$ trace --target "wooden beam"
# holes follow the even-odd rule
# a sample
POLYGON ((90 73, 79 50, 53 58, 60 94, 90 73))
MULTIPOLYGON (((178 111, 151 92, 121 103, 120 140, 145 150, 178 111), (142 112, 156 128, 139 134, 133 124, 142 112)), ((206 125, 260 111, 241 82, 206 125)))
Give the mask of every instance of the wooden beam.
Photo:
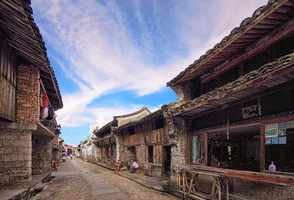
POLYGON ((294 8, 294 2, 292 1, 287 1, 289 2, 285 2, 284 6, 286 6, 294 8))
POLYGON ((267 17, 270 19, 285 20, 287 20, 291 17, 285 14, 276 12, 277 13, 273 13, 267 17))
POLYGON ((245 35, 253 29, 257 24, 262 23, 263 20, 267 18, 280 19, 287 19, 291 18, 285 15, 277 14, 275 13, 279 8, 283 6, 283 4, 288 2, 288 0, 282 0, 277 2, 276 2, 275 6, 271 6, 265 11, 254 19, 255 20, 251 19, 249 23, 244 27, 242 31, 238 31, 236 34, 232 34, 226 37, 225 36, 226 40, 222 40, 220 43, 219 48, 214 48, 210 50, 211 53, 206 54, 204 59, 199 58, 198 62, 193 64, 189 66, 191 68, 188 70, 184 71, 184 74, 178 79, 177 80, 173 79, 174 83, 169 82, 168 85, 174 85, 174 86, 182 82, 184 82, 194 77, 203 73, 205 67, 206 63, 212 60, 216 55, 221 53, 223 50, 227 48, 234 42, 245 35), (272 17, 270 16, 275 15, 272 17))
POLYGON ((190 163, 192 163, 192 142, 193 134, 187 134, 186 132, 186 137, 187 141, 185 142, 187 142, 185 150, 186 154, 185 152, 186 158, 186 163, 192 164, 190 163))
POLYGON ((247 49, 247 52, 245 49, 245 53, 240 56, 237 56, 230 61, 226 62, 222 64, 217 67, 219 70, 212 73, 208 76, 201 80, 204 83, 210 81, 221 74, 229 70, 235 66, 238 65, 243 62, 247 59, 251 57, 255 56, 271 46, 274 43, 294 33, 294 19, 292 19, 292 20, 270 34, 264 37, 255 44, 247 49))
POLYGON ((290 11, 290 14, 293 8, 290 6, 283 6, 277 10, 277 13, 284 14, 288 15, 286 14, 289 13, 290 11))
POLYGON ((256 33, 256 38, 258 38, 262 36, 271 31, 270 29, 260 29, 256 27, 255 27, 249 31, 248 34, 250 34, 255 35, 256 33))
POLYGON ((251 39, 254 40, 252 39, 256 40, 264 35, 264 33, 247 33, 247 34, 239 38, 244 39, 251 39))
POLYGON ((281 23, 280 20, 270 19, 266 19, 260 24, 268 24, 273 25, 277 25, 281 23))

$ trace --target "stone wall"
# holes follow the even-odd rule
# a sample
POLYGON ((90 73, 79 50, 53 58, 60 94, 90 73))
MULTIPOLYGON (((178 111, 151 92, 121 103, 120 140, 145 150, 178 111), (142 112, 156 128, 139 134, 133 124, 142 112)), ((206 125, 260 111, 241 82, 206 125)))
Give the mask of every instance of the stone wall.
POLYGON ((172 169, 175 170, 182 167, 186 164, 186 155, 185 151, 186 143, 186 138, 185 134, 179 134, 177 137, 177 145, 172 146, 171 153, 172 159, 171 166, 172 164, 172 169))
POLYGON ((51 139, 46 136, 36 135, 38 134, 33 134, 32 137, 32 173, 33 175, 37 175, 51 172, 51 168, 52 150, 52 146, 51 139))
POLYGON ((177 169, 182 167, 186 164, 188 152, 187 151, 187 132, 186 121, 185 121, 181 119, 173 119, 173 123, 172 127, 169 127, 169 129, 172 129, 173 133, 171 134, 173 134, 172 138, 169 139, 171 144, 172 144, 171 153, 172 160, 171 162, 172 170, 177 170, 177 169))
POLYGON ((31 147, 31 131, 27 130, 7 129, 0 129, 0 185, 6 185, 18 183, 30 180, 32 172, 31 163, 32 148, 31 147))

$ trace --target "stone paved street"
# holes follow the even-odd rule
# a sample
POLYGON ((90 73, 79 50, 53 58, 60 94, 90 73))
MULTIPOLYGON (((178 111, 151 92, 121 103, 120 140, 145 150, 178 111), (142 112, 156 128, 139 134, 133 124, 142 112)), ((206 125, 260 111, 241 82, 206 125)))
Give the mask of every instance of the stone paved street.
POLYGON ((59 171, 53 174, 55 177, 51 183, 39 194, 33 199, 38 200, 87 200, 128 200, 126 199, 135 200, 175 200, 176 198, 167 194, 163 194, 146 188, 125 178, 115 175, 113 172, 93 164, 87 163, 78 159, 68 160, 60 166, 59 171))

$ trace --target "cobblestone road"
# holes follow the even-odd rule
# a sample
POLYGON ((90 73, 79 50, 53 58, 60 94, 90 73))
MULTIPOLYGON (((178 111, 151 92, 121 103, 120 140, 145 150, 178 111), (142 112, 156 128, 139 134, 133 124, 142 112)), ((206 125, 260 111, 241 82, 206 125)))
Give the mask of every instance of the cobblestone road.
POLYGON ((55 177, 49 185, 33 199, 40 200, 107 200, 154 200, 176 200, 175 197, 148 189, 125 178, 116 175, 111 171, 105 169, 93 164, 87 163, 78 159, 68 160, 60 166, 59 171, 53 174, 55 177))

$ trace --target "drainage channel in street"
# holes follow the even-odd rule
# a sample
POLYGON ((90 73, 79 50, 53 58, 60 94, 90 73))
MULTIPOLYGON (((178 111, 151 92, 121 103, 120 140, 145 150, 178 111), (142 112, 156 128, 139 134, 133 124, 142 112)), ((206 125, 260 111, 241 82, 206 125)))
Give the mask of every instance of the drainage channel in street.
POLYGON ((50 182, 56 177, 53 176, 47 176, 39 183, 35 185, 30 187, 26 190, 9 199, 10 200, 30 200, 35 196, 44 190, 44 189, 48 184, 50 182))

